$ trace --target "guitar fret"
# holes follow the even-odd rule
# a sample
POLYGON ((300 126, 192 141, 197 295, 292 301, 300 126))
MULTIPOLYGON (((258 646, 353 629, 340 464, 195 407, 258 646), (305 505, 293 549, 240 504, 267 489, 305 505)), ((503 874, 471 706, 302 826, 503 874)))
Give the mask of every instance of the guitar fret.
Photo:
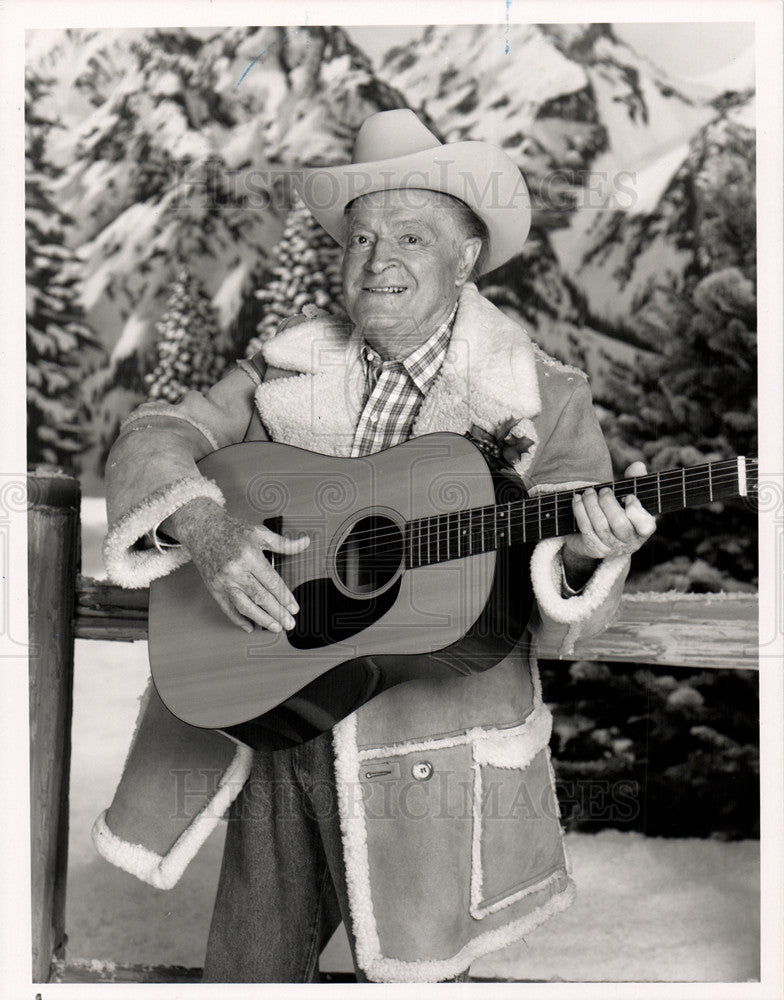
POLYGON ((713 494, 712 471, 712 466, 709 462, 708 467, 708 475, 709 495, 709 499, 712 503, 713 499, 713 494))
POLYGON ((687 507, 686 486, 686 470, 684 467, 682 470, 682 485, 683 507, 685 508, 687 507))
POLYGON ((437 563, 441 561, 440 556, 440 546, 441 524, 441 516, 440 514, 436 516, 436 561, 437 563))
POLYGON ((542 539, 542 531, 541 508, 541 494, 537 498, 537 508, 538 526, 538 530, 539 538, 542 539))
POLYGON ((661 490, 661 482, 660 475, 661 475, 658 471, 656 474, 657 500, 658 512, 660 514, 662 513, 661 490))

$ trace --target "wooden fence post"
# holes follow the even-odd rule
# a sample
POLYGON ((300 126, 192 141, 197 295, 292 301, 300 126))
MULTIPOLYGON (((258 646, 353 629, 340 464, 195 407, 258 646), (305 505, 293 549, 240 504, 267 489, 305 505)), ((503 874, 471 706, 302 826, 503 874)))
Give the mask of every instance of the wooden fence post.
POLYGON ((28 475, 28 555, 30 735, 32 948, 33 982, 48 982, 53 958, 63 953, 65 942, 64 918, 68 833, 68 807, 74 650, 73 624, 76 577, 80 561, 79 538, 80 482, 58 469, 37 468, 28 475))

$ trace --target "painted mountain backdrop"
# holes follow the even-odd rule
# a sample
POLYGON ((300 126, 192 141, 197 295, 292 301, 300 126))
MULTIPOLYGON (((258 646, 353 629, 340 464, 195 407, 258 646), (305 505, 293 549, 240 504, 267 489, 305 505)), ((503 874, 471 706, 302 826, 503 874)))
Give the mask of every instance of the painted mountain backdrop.
MULTIPOLYGON (((655 466, 746 450, 754 435, 755 252, 754 235, 754 65, 751 53, 728 70, 696 81, 671 78, 616 37, 610 25, 562 25, 428 27, 406 48, 391 49, 376 66, 340 27, 33 32, 28 43, 29 122, 39 121, 37 159, 29 168, 45 175, 51 211, 59 213, 59 237, 40 238, 50 249, 59 239, 76 263, 82 319, 105 352, 83 351, 83 370, 70 366, 72 389, 92 445, 77 459, 87 480, 100 474, 101 461, 121 419, 161 378, 161 358, 176 352, 178 312, 170 304, 179 277, 181 301, 201 300, 199 328, 213 326, 211 350, 230 358, 243 355, 260 324, 308 301, 335 299, 334 253, 303 220, 284 178, 288 168, 346 161, 359 123, 373 111, 410 106, 443 140, 484 139, 502 146, 524 171, 535 207, 533 232, 523 255, 483 279, 483 292, 514 314, 545 349, 588 370, 616 463, 641 455, 655 466), (314 268, 327 276, 306 284, 314 268)), ((36 287, 40 252, 28 265, 28 285, 36 287)))

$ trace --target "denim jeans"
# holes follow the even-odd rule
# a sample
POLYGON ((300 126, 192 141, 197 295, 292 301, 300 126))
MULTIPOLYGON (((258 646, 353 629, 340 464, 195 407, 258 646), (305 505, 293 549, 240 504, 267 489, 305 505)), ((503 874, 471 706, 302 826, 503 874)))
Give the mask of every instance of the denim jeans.
POLYGON ((250 777, 231 809, 223 859, 205 960, 204 982, 317 982, 319 954, 343 918, 350 927, 335 786, 331 732, 290 750, 271 753, 255 752, 250 777))
MULTIPOLYGON (((343 919, 354 956, 354 945, 347 894, 335 780, 331 732, 310 742, 289 750, 272 753, 255 753, 250 776, 230 813, 217 895, 210 929, 204 972, 204 982, 318 982, 318 956, 343 919)), ((368 982, 354 958, 357 981, 368 982)), ((455 981, 467 980, 467 973, 455 977, 455 981)))

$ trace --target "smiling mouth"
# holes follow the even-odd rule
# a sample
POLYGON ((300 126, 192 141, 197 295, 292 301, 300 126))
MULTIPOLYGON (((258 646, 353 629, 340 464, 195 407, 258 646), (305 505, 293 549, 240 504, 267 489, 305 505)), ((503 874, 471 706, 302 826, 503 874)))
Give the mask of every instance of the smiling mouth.
POLYGON ((405 292, 408 288, 405 286, 390 285, 388 286, 368 287, 364 287, 363 291, 375 294, 399 294, 405 292))

